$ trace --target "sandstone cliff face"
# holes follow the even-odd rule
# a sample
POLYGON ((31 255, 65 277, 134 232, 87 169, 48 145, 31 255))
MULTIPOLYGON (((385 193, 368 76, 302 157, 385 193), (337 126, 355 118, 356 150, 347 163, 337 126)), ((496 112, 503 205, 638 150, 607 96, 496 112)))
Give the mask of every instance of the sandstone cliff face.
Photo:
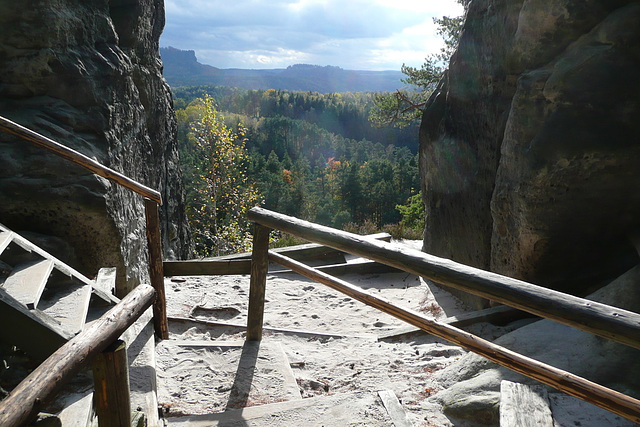
POLYGON ((427 210, 424 251, 550 287, 584 295, 593 287, 624 272, 639 260, 630 239, 637 234, 640 223, 640 169, 636 168, 640 152, 640 30, 640 3, 625 1, 541 0, 472 0, 459 46, 449 71, 432 97, 422 120, 420 145, 423 189, 427 210))
MULTIPOLYGON (((27 1, 0 3, 0 114, 77 150, 126 175, 161 192, 164 202, 161 211, 165 258, 189 256, 191 246, 183 208, 183 192, 178 162, 175 118, 171 105, 171 93, 161 74, 162 66, 158 51, 158 40, 164 24, 163 0, 91 0, 59 0, 27 1)), ((105 265, 119 267, 119 288, 121 292, 147 280, 144 211, 141 197, 4 134, 0 134, 0 222, 16 230, 28 230, 61 237, 74 248, 78 266, 89 276, 105 265)))

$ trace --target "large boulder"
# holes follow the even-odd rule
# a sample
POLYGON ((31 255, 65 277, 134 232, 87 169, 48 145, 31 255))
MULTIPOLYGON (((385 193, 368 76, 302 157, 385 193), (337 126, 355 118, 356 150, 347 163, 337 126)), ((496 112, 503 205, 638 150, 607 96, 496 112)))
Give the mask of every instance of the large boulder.
MULTIPOLYGON (((175 117, 169 88, 163 78, 158 43, 164 23, 164 5, 162 0, 44 0, 0 3, 0 114, 72 148, 162 193, 164 203, 161 209, 161 224, 165 257, 185 257, 191 254, 191 245, 184 212, 182 185, 178 161, 175 117)), ((0 222, 15 230, 24 230, 57 236, 74 247, 78 267, 89 276, 104 266, 118 266, 118 293, 123 294, 140 282, 148 280, 143 198, 11 136, 0 132, 0 222)))
MULTIPOLYGON (((451 60, 449 71, 431 98, 421 126, 420 152, 423 192, 427 209, 424 250, 433 254, 582 296, 637 263, 638 256, 630 240, 638 234, 640 211, 640 169, 634 166, 640 152, 640 31, 640 3, 627 1, 541 0, 474 0, 470 4, 458 50, 451 60)), ((467 297, 474 306, 485 306, 487 302, 467 297)))
MULTIPOLYGON (((640 356, 640 350, 610 341, 549 320, 539 320, 495 340, 497 344, 560 369, 565 370, 587 379, 634 397, 640 397, 640 366, 637 362, 640 356)), ((454 419, 471 420, 478 424, 497 425, 499 420, 500 384, 502 380, 531 384, 538 384, 533 380, 491 362, 473 353, 469 353, 437 374, 440 383, 445 389, 431 398, 444 406, 445 414, 454 419)), ((640 266, 636 266, 606 286, 589 296, 589 299, 633 311, 640 305, 640 266)))

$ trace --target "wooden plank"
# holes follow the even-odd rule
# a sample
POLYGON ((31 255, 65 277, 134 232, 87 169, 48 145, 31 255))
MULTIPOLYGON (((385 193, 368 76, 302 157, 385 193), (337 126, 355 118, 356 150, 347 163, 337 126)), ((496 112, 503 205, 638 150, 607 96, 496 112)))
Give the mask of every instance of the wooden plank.
POLYGON ((568 394, 582 399, 636 422, 640 422, 640 401, 616 391, 597 384, 578 376, 522 355, 450 325, 428 318, 417 312, 399 307, 385 299, 366 292, 346 282, 306 266, 299 262, 269 251, 269 260, 290 268, 311 279, 324 284, 357 300, 420 328, 427 332, 474 352, 502 366, 551 386, 568 394))
POLYGON ((139 286, 127 295, 123 300, 85 330, 59 349, 44 362, 40 365, 16 387, 7 398, 0 402, 0 425, 5 426, 23 425, 29 422, 61 388, 79 372, 82 367, 96 355, 117 339, 153 302, 155 294, 154 288, 144 284, 139 286))
POLYGON ((640 349, 640 314, 566 294, 522 281, 468 266, 424 253, 420 251, 387 243, 369 240, 354 234, 334 229, 255 207, 248 212, 249 219, 274 229, 281 230, 299 237, 383 263, 446 285, 549 319, 640 349))
POLYGON ((386 410, 393 422, 394 427, 413 427, 413 425, 407 417, 407 415, 394 392, 391 390, 379 390, 378 394, 386 410))
MULTIPOLYGON (((307 243, 293 246, 273 249, 272 250, 286 255, 298 260, 311 260, 331 258, 343 254, 342 252, 326 246, 313 243, 307 243)), ((212 260, 226 260, 251 259, 252 255, 251 251, 246 253, 243 253, 219 256, 220 257, 210 258, 212 260)))
MULTIPOLYGON (((346 263, 335 265, 317 266, 313 268, 322 271, 333 276, 339 276, 351 274, 358 274, 362 275, 369 274, 381 274, 402 272, 402 270, 383 264, 373 261, 366 261, 368 262, 346 263)), ((279 274, 294 273, 292 270, 270 270, 269 274, 279 274)))
POLYGON ((12 272, 6 280, 3 287, 8 294, 18 301, 24 304, 29 309, 34 309, 38 303, 54 265, 52 260, 46 259, 33 262, 16 268, 12 272))
POLYGON ((155 301, 153 305, 154 321, 154 327, 156 336, 160 339, 168 339, 169 336, 166 309, 166 299, 163 270, 162 257, 162 246, 158 205, 152 200, 145 198, 146 231, 149 255, 149 269, 151 284, 156 293, 155 301))
POLYGON ((251 261, 242 259, 240 260, 199 260, 177 261, 164 261, 163 266, 163 272, 165 277, 172 276, 207 275, 242 275, 251 273, 251 261))
MULTIPOLYGON (((300 261, 309 260, 331 258, 337 255, 341 255, 345 252, 327 246, 315 243, 308 243, 298 245, 280 248, 270 249, 273 251, 300 261)), ((250 252, 247 253, 228 255, 212 258, 210 260, 222 260, 245 259, 250 259, 252 255, 250 252)), ((392 236, 387 233, 376 233, 359 237, 366 239, 372 239, 381 241, 390 242, 392 236)))
POLYGON ((94 403, 99 425, 104 426, 130 426, 132 417, 129 380, 128 359, 125 341, 117 340, 95 357, 92 366, 94 382, 94 403))
MULTIPOLYGON (((163 261, 164 269, 163 270, 165 277, 174 276, 217 275, 241 275, 250 274, 251 260, 236 259, 234 260, 199 260, 177 261, 163 261)), ((334 276, 350 274, 380 274, 384 273, 401 272, 397 268, 371 261, 357 263, 345 263, 334 265, 315 267, 334 276)), ((292 270, 270 270, 269 274, 275 274, 292 273, 292 270)))
POLYGON ((248 309, 247 332, 246 337, 247 341, 261 341, 262 335, 266 279, 268 268, 268 249, 270 229, 255 223, 254 229, 253 248, 253 254, 251 264, 250 291, 248 309))
POLYGON ((537 317, 530 314, 508 306, 502 305, 498 306, 446 318, 442 322, 458 327, 468 326, 476 323, 483 322, 499 323, 507 321, 508 322, 528 317, 537 317))
POLYGON ((500 389, 501 393, 500 402, 500 426, 537 427, 554 427, 552 414, 546 389, 538 385, 528 385, 502 380, 500 389))
MULTIPOLYGON (((263 326, 263 330, 287 334, 317 336, 320 337, 345 338, 354 338, 372 341, 377 340, 377 336, 369 334, 357 335, 350 335, 304 330, 263 326)), ((175 316, 168 316, 169 321, 190 322, 215 327, 225 327, 236 328, 242 330, 246 330, 247 326, 243 324, 227 322, 211 321, 175 316)))
MULTIPOLYGON (((495 323, 499 322, 512 321, 528 317, 535 317, 528 313, 507 306, 501 305, 456 316, 451 316, 439 321, 453 326, 460 327, 468 326, 480 322, 488 322, 495 323)), ((394 338, 404 335, 419 332, 424 332, 419 328, 411 326, 405 326, 379 336, 379 340, 394 338)))
POLYGON ((94 287, 101 290, 102 292, 110 294, 115 294, 116 286, 116 281, 117 269, 114 267, 106 267, 100 269, 96 277, 94 287))
POLYGON ((56 155, 72 162, 90 171, 95 174, 103 177, 154 201, 161 205, 162 199, 159 192, 141 184, 116 171, 111 169, 84 155, 55 141, 18 124, 0 116, 0 130, 17 136, 27 141, 56 155))
POLYGON ((333 394, 322 395, 236 409, 227 409, 223 412, 201 415, 174 416, 165 418, 168 427, 210 427, 253 426, 319 427, 374 426, 393 426, 392 420, 388 416, 376 393, 369 391, 350 391, 333 394))

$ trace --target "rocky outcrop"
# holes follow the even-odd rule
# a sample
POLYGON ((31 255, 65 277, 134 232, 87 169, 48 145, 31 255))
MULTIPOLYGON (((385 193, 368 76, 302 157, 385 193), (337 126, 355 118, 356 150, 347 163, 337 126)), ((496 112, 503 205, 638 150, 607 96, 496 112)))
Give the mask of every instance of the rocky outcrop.
MULTIPOLYGON (((524 355, 552 366, 564 370, 636 398, 640 396, 638 386, 640 378, 639 350, 548 320, 540 320, 496 339, 496 344, 515 350, 524 355)), ((434 395, 432 399, 443 405, 446 414, 451 418, 471 420, 478 424, 499 425, 500 385, 502 380, 531 384, 540 384, 535 381, 491 362, 473 353, 469 353, 436 375, 446 389, 434 395)), ((640 299, 640 266, 636 266, 606 286, 589 296, 589 299, 636 312, 640 299)))
MULTIPOLYGON (((640 26, 640 3, 627 1, 537 0, 474 0, 470 4, 458 50, 452 58, 449 71, 430 100, 422 121, 420 147, 423 192, 427 208, 424 251, 542 285, 581 295, 637 264, 637 254, 630 240, 640 228, 640 170, 635 166, 640 150, 640 26)), ((479 307, 487 304, 476 299, 466 299, 479 307)))
MULTIPOLYGON (((158 40, 164 24, 164 7, 162 0, 103 1, 46 0, 48 1, 4 2, 0 7, 0 114, 75 149, 128 176, 161 192, 164 202, 161 211, 165 257, 184 257, 190 255, 191 245, 184 213, 182 184, 178 162, 175 118, 169 89, 161 74, 162 66, 158 51, 158 40)), ((11 228, 55 235, 69 243, 74 250, 80 269, 89 276, 105 265, 119 267, 119 293, 147 280, 143 198, 49 154, 33 148, 5 134, 0 135, 0 221, 11 228)))

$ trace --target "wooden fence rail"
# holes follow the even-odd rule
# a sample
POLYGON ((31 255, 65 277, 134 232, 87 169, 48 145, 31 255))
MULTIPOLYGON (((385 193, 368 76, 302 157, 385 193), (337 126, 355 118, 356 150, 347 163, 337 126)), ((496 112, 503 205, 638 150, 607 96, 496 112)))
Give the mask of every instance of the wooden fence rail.
MULTIPOLYGON (((527 283, 432 256, 416 250, 412 250, 311 223, 260 208, 254 208, 249 211, 249 218, 256 223, 255 239, 268 240, 268 229, 277 229, 311 241, 354 254, 419 275, 437 282, 470 292, 634 347, 640 348, 640 315, 585 299, 575 297, 527 283)), ((256 244, 255 240, 250 298, 264 301, 265 289, 264 273, 270 260, 413 325, 427 332, 452 342, 510 369, 636 422, 640 424, 640 401, 570 373, 522 355, 447 324, 433 320, 413 311, 404 309, 325 273, 267 249, 265 244, 256 244), (261 278, 254 281, 254 271, 261 278)), ((250 306, 247 339, 260 340, 262 332, 263 305, 250 306), (261 313, 251 313, 252 309, 261 313)))
POLYGON ((578 376, 522 355, 455 327, 426 317, 414 311, 402 308, 381 297, 376 296, 348 283, 296 261, 273 252, 269 251, 268 256, 269 260, 275 262, 317 282, 324 284, 357 300, 404 321, 425 331, 476 353, 500 365, 551 386, 568 394, 595 404, 610 411, 636 422, 640 422, 640 401, 578 376))
POLYGON ((115 306, 86 329, 62 346, 40 365, 10 393, 8 397, 0 402, 0 426, 10 427, 24 425, 36 416, 46 403, 52 397, 87 363, 95 356, 113 342, 143 314, 146 309, 151 306, 155 297, 155 291, 151 286, 142 284, 138 286, 115 306))
POLYGON ((478 295, 545 318, 549 319, 640 349, 640 314, 577 297, 440 258, 416 250, 401 248, 396 245, 364 238, 358 235, 319 225, 257 207, 250 210, 248 215, 251 220, 270 228, 280 230, 307 240, 377 261, 432 280, 436 282, 478 295))

